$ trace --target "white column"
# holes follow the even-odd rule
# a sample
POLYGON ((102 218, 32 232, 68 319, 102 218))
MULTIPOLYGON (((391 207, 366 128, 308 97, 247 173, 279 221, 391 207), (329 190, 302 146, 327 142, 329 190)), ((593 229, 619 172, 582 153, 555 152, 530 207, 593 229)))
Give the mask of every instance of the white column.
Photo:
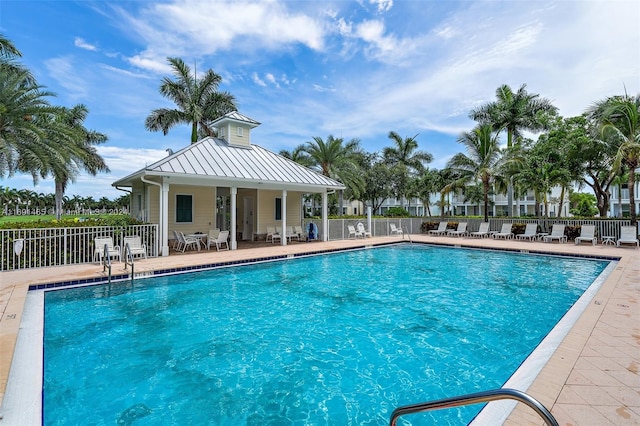
POLYGON ((230 240, 231 250, 237 250, 237 242, 236 238, 237 232, 237 217, 236 219, 237 211, 237 187, 231 187, 231 204, 230 208, 231 210, 230 214, 231 218, 231 225, 230 240))
POLYGON ((373 207, 369 206, 367 208, 367 229, 371 234, 371 236, 373 236, 372 225, 372 208, 373 207))
POLYGON ((281 212, 282 216, 282 224, 281 245, 286 246, 287 244, 286 228, 287 226, 287 190, 282 190, 281 212))
POLYGON ((169 188, 169 184, 163 180, 162 185, 160 193, 160 227, 159 234, 160 232, 161 255, 164 256, 169 256, 168 236, 168 222, 169 188))
POLYGON ((329 230, 328 219, 328 195, 326 189, 322 195, 322 226, 323 232, 322 241, 328 241, 328 234, 329 230))

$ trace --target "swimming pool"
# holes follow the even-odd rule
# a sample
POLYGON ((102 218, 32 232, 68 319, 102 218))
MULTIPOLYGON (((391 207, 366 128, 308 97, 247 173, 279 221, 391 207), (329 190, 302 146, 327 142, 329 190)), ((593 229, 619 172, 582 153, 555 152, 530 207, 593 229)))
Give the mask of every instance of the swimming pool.
MULTIPOLYGON (((500 387, 609 262, 485 251, 413 246, 381 248, 148 280, 137 281, 133 289, 124 283, 71 290, 47 292, 45 307, 45 371, 44 424, 72 424, 80 422, 96 424, 257 424, 387 424, 390 412, 398 405, 500 387)), ((447 423, 471 420, 479 407, 409 417, 413 424, 447 423)))

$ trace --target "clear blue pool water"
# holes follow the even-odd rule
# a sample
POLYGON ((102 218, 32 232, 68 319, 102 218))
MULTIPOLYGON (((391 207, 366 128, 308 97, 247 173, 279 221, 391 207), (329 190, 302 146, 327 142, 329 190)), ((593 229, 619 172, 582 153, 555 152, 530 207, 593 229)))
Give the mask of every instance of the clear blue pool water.
MULTIPOLYGON (((133 288, 127 283, 46 292, 45 297, 43 420, 46 425, 92 424, 102 425, 386 425, 395 406, 500 387, 609 263, 605 261, 413 245, 371 249, 135 281, 133 288)), ((467 424, 482 407, 476 406, 403 417, 412 424, 467 424)))

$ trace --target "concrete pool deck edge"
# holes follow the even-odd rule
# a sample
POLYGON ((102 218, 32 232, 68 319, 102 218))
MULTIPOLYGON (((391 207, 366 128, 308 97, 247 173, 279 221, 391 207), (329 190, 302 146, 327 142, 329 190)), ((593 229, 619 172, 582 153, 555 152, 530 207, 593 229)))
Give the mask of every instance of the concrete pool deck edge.
MULTIPOLYGON (((640 286, 640 252, 631 248, 546 243, 411 235, 412 241, 454 246, 558 254, 621 258, 617 266, 603 284, 589 305, 528 390, 522 389, 550 408, 560 423, 575 423, 576 412, 594 410, 610 424, 640 424, 640 381, 637 370, 640 344, 640 310, 638 306, 638 297, 640 286), (592 389, 591 393, 602 394, 602 386, 579 383, 575 385, 581 365, 593 361, 593 350, 588 348, 589 338, 597 331, 611 334, 611 327, 629 347, 615 353, 614 363, 626 349, 632 362, 626 361, 627 373, 632 375, 617 381, 624 387, 615 386, 620 401, 603 406, 598 400, 590 402, 583 389, 592 389), (580 399, 575 401, 571 393, 577 385, 583 387, 580 399), (627 322, 607 320, 607 313, 614 318, 621 315, 627 322)), ((95 264, 0 273, 0 371, 0 396, 3 398, 29 285, 103 277, 101 266, 95 264)), ((224 262, 233 262, 266 257, 284 257, 386 244, 402 241, 397 237, 377 237, 364 240, 348 240, 294 244, 286 246, 267 245, 263 247, 224 252, 207 252, 136 261, 136 273, 224 262)), ((543 424, 534 412, 519 404, 505 424, 543 424)), ((114 268, 114 274, 122 273, 120 264, 114 268)), ((608 357, 596 357, 611 361, 608 357)), ((610 390, 608 385, 603 391, 610 390)))

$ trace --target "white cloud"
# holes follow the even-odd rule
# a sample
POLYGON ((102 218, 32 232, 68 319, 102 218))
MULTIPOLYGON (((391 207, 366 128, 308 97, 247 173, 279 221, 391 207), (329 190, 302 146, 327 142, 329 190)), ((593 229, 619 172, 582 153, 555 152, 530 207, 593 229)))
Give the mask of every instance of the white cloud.
POLYGON ((75 46, 85 50, 93 51, 97 51, 98 49, 96 46, 91 44, 87 42, 83 39, 77 36, 74 40, 74 44, 75 46))
POLYGON ((47 69, 49 77, 54 79, 62 87, 67 91, 66 95, 75 102, 85 99, 88 91, 86 82, 83 77, 84 76, 78 74, 73 58, 69 57, 59 57, 57 58, 52 58, 45 61, 45 65, 47 69))
POLYGON ((393 6, 393 0, 369 0, 370 4, 378 5, 377 6, 378 13, 379 12, 385 12, 390 10, 393 6))
POLYGON ((255 83, 259 85, 259 86, 266 87, 266 83, 260 78, 256 72, 255 71, 252 75, 252 79, 254 82, 255 83))

